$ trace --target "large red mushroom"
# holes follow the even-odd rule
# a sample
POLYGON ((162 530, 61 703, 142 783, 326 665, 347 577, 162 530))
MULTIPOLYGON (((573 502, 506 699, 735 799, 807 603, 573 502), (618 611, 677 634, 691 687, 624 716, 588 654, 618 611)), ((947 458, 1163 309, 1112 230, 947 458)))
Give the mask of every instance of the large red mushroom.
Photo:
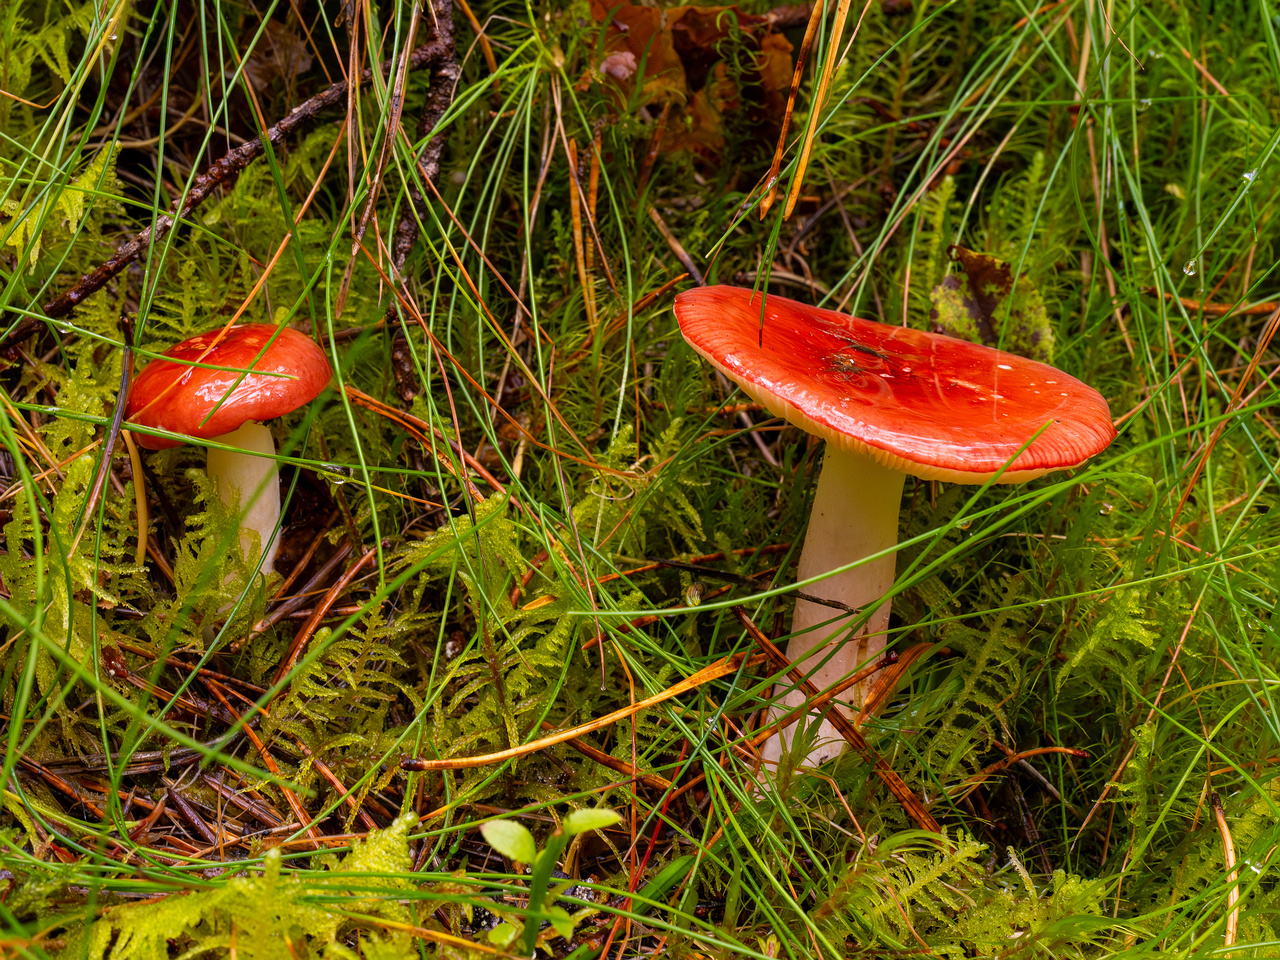
MULTIPOLYGON (((951 337, 869 321, 775 296, 727 286, 710 286, 679 293, 674 307, 683 335, 696 351, 772 413, 828 442, 797 572, 799 581, 823 578, 805 590, 861 612, 854 615, 801 599, 796 604, 788 655, 820 689, 832 687, 880 654, 885 645, 894 579, 899 507, 906 475, 958 483, 1019 483, 1079 464, 1103 450, 1115 436, 1107 404, 1097 391, 1049 365, 951 337)), ((807 760, 816 764, 837 754, 844 744, 834 727, 824 720, 807 760)), ((765 744, 764 760, 777 761, 792 739, 789 731, 765 744)), ((775 717, 805 703, 803 691, 791 690, 773 707, 775 717)), ((848 706, 836 705, 851 717, 865 699, 866 690, 855 687, 848 706)))
MULTIPOLYGON (((132 384, 125 415, 132 425, 199 439, 215 439, 230 449, 209 449, 207 469, 225 503, 239 502, 241 541, 247 558, 253 560, 254 540, 261 551, 260 572, 272 573, 277 549, 280 498, 274 439, 263 422, 289 413, 314 399, 327 385, 332 372, 325 354, 313 340, 296 330, 264 324, 246 324, 222 328, 182 341, 147 366, 132 384)), ((156 433, 136 432, 139 445, 153 450, 178 446, 184 440, 156 433)))

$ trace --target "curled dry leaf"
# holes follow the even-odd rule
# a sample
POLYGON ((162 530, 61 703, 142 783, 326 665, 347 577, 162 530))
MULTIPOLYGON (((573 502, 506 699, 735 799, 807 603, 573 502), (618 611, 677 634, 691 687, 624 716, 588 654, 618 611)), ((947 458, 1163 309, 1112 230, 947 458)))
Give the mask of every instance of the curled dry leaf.
POLYGON ((255 88, 260 90, 267 89, 275 82, 290 83, 311 68, 313 60, 305 40, 291 20, 288 24, 269 19, 262 31, 262 35, 253 51, 244 64, 244 71, 255 88))
POLYGON ((726 141, 726 126, 733 124, 750 131, 752 138, 766 144, 777 138, 779 121, 784 111, 792 73, 792 45, 768 18, 750 15, 733 6, 657 8, 592 0, 592 16, 605 27, 604 57, 581 77, 577 88, 585 90, 597 81, 616 90, 620 110, 638 96, 639 105, 671 105, 670 121, 662 137, 663 151, 692 150, 709 160, 717 161, 726 141))

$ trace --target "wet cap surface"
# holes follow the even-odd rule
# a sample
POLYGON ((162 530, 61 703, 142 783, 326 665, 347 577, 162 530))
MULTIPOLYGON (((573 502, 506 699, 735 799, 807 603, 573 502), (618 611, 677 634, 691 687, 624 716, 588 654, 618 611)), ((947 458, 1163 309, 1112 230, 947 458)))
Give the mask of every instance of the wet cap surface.
POLYGON ((981 484, 1002 469, 1026 442, 1045 429, 999 478, 999 482, 1016 483, 1078 464, 1104 450, 1115 436, 1106 402, 1097 391, 1049 365, 950 337, 864 320, 769 294, 762 315, 760 295, 743 288, 716 286, 684 291, 676 297, 675 310, 683 335, 693 348, 771 412, 841 448, 866 454, 884 465, 924 478, 981 484))
MULTIPOLYGON (((269 324, 245 324, 208 332, 181 342, 149 365, 133 380, 126 412, 127 419, 137 425, 161 429, 205 440, 234 431, 248 421, 265 421, 284 415, 316 398, 332 375, 326 355, 312 339, 290 328, 279 329, 269 324)), ((178 446, 180 441, 138 433, 139 444, 152 450, 178 446)))

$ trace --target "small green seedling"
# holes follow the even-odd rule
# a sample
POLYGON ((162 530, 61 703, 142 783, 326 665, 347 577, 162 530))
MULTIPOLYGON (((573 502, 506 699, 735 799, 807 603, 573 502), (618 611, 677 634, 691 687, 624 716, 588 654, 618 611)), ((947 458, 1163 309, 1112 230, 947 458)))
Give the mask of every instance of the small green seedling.
POLYGON ((562 825, 551 834, 543 850, 538 852, 531 831, 513 820, 495 820, 484 823, 480 828, 485 839, 494 850, 514 861, 530 866, 528 906, 524 922, 505 921, 489 932, 489 940, 504 950, 523 933, 522 946, 524 956, 533 956, 542 921, 548 922, 558 935, 567 940, 572 936, 576 921, 564 908, 553 905, 555 901, 572 882, 555 889, 549 888, 552 872, 570 839, 577 834, 610 826, 620 821, 620 816, 608 808, 577 810, 564 818, 562 825))

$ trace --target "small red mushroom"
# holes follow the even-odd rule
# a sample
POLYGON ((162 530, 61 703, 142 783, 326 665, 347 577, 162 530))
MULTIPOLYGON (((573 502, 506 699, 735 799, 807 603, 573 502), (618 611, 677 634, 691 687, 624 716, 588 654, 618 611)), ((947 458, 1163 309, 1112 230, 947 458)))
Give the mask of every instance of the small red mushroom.
MULTIPOLYGON (((280 500, 274 442, 270 430, 261 423, 288 413, 313 400, 327 385, 332 372, 325 354, 312 339, 290 328, 280 328, 267 324, 247 324, 222 328, 184 340, 150 363, 132 383, 125 417, 136 427, 164 431, 198 439, 215 439, 233 449, 209 449, 207 469, 225 503, 239 500, 241 513, 241 540, 246 556, 251 554, 254 533, 261 548, 261 573, 272 573, 277 546, 280 500)), ((164 449, 182 444, 181 438, 138 432, 138 444, 149 449, 164 449)))
MULTIPOLYGON (((677 295, 675 310, 683 335, 695 350, 772 413, 828 442, 797 574, 800 581, 823 577, 807 590, 852 608, 876 607, 855 637, 846 636, 861 614, 837 614, 832 608, 800 599, 796 605, 788 654, 820 689, 833 686, 884 650, 890 607, 885 597, 894 586, 899 507, 906 475, 959 483, 1018 483, 1079 464, 1105 449, 1115 436, 1106 402, 1097 391, 1049 365, 951 337, 872 322, 769 294, 762 309, 760 295, 746 289, 711 285, 677 295)), ((832 725, 824 721, 807 761, 815 764, 838 753, 844 742, 832 725)), ((764 745, 765 761, 776 761, 790 741, 790 731, 764 745)), ((804 693, 793 689, 774 710, 777 716, 805 703, 804 693)), ((850 696, 856 707, 865 700, 865 690, 850 696)))

